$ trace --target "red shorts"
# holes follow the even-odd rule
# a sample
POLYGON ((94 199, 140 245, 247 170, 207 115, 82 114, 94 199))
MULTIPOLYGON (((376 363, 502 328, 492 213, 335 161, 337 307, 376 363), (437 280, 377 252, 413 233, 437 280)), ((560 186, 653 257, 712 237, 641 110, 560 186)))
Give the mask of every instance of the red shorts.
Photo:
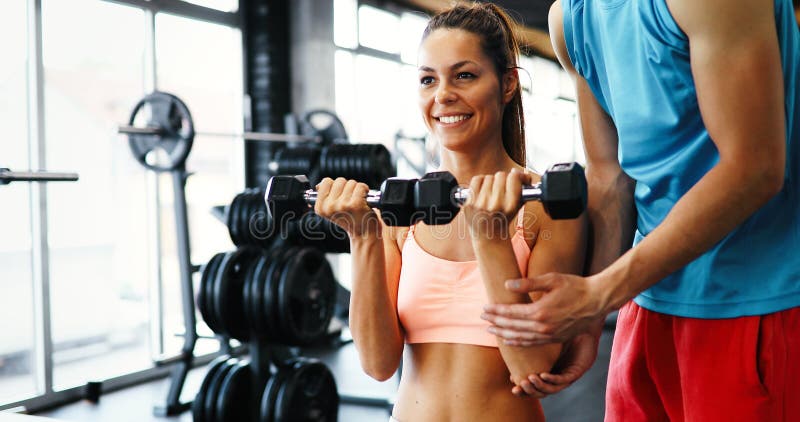
POLYGON ((726 421, 800 421, 800 308, 793 308, 773 314, 725 319, 699 319, 678 317, 652 312, 629 301, 619 312, 611 356, 606 397, 606 421, 616 422, 657 421, 694 421, 703 422, 726 421))

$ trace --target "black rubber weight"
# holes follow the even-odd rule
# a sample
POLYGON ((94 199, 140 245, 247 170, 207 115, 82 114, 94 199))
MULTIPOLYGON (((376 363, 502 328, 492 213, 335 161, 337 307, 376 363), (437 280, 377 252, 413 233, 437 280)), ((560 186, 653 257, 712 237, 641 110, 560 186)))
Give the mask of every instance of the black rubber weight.
POLYGON ((219 394, 216 400, 216 421, 223 422, 244 422, 251 421, 254 404, 251 399, 253 385, 252 374, 249 361, 240 361, 228 372, 222 382, 219 394))
POLYGON ((230 358, 223 363, 219 370, 214 373, 209 383, 204 400, 204 417, 207 422, 217 422, 216 411, 216 400, 220 391, 222 382, 227 374, 239 360, 235 358, 230 358))
POLYGON ((323 422, 336 421, 338 415, 339 397, 334 378, 329 369, 323 364, 315 360, 300 360, 294 364, 277 395, 274 407, 274 422, 323 422))
POLYGON ((281 324, 287 337, 294 344, 308 344, 318 340, 320 336, 325 334, 332 316, 336 288, 333 273, 323 253, 315 248, 302 248, 289 258, 282 273, 278 287, 278 310, 281 317, 281 324))
POLYGON ((205 417, 204 404, 205 406, 205 395, 208 390, 211 380, 214 375, 225 363, 229 357, 227 356, 220 356, 214 360, 208 365, 208 369, 195 398, 192 404, 192 408, 193 422, 210 422, 205 417))

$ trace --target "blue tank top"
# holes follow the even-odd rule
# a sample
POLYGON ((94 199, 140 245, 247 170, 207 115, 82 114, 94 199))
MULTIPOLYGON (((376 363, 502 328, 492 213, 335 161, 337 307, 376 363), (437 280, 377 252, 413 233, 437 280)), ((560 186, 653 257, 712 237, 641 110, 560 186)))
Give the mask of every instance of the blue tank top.
MULTIPOLYGON (((636 181, 634 200, 638 213, 635 246, 661 222, 679 199, 719 161, 719 155, 702 121, 690 68, 688 38, 676 23, 663 0, 562 0, 564 33, 569 57, 578 73, 586 79, 594 95, 616 125, 619 140, 618 157, 623 170, 636 181)), ((771 313, 800 305, 800 104, 800 36, 790 0, 775 0, 775 18, 779 37, 785 88, 786 142, 787 148, 785 183, 780 193, 702 256, 635 297, 636 304, 654 311, 673 315, 701 318, 723 318, 771 313)))

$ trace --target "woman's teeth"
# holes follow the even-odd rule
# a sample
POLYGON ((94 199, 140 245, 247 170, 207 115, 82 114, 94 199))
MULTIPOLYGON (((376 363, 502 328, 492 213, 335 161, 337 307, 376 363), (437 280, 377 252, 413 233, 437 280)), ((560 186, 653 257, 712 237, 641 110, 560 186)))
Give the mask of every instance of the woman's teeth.
POLYGON ((439 121, 447 124, 459 122, 467 119, 471 116, 467 115, 459 115, 457 116, 443 116, 439 117, 439 121))

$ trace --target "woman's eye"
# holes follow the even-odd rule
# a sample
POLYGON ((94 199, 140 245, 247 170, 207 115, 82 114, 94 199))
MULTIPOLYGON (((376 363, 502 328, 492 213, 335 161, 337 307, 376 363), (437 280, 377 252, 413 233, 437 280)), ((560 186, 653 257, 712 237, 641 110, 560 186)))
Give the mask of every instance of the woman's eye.
POLYGON ((475 75, 471 73, 467 72, 461 72, 457 74, 457 79, 471 79, 475 77, 475 75))
POLYGON ((428 85, 432 83, 433 83, 433 77, 427 76, 420 78, 420 84, 423 85, 428 85))

